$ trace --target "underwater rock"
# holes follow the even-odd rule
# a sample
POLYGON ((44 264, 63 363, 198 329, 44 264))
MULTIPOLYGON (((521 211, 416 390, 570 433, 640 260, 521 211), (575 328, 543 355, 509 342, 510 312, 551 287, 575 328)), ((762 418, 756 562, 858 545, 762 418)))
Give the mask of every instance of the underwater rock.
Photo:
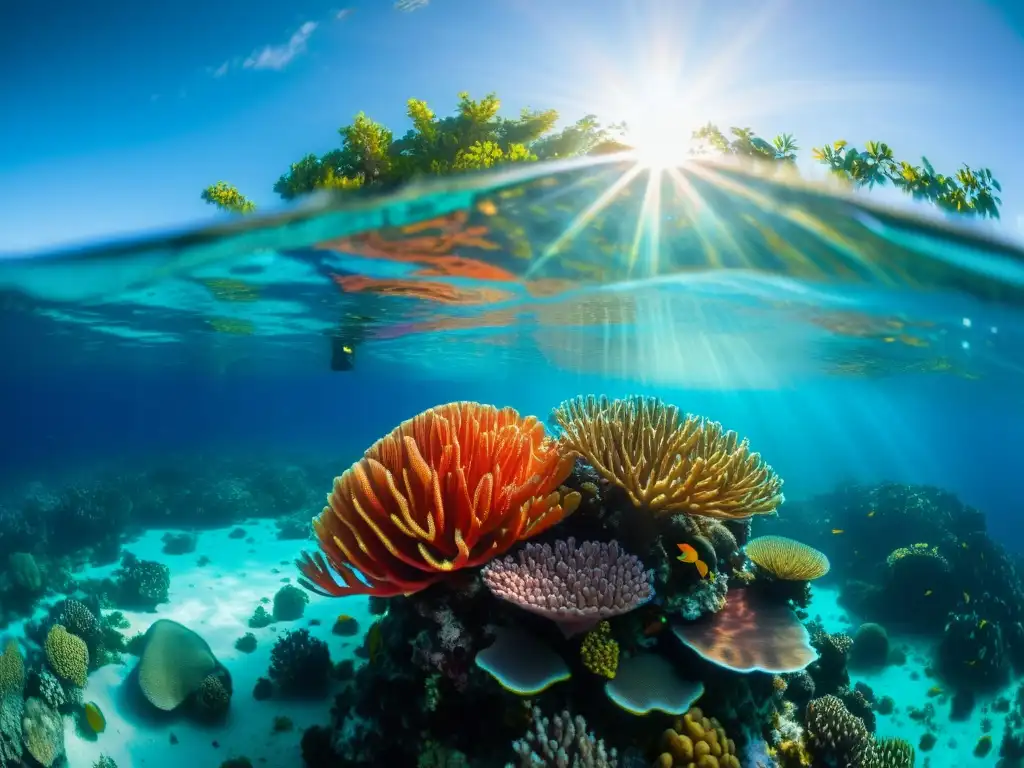
POLYGON ((275 621, 292 621, 303 617, 305 608, 309 601, 309 596, 305 591, 291 585, 286 585, 277 591, 273 599, 273 605, 272 614, 275 621))
POLYGON ((326 694, 330 684, 332 667, 327 644, 311 636, 307 630, 300 629, 286 633, 277 640, 271 652, 271 661, 269 676, 282 692, 288 695, 317 698, 326 694))
POLYGON ((167 566, 159 562, 142 560, 127 552, 122 559, 121 568, 114 573, 117 590, 117 597, 120 606, 127 609, 154 610, 159 604, 167 602, 170 583, 170 572, 167 566))
POLYGON ((870 669, 877 669, 885 666, 889 658, 889 639, 885 628, 875 623, 863 623, 854 633, 848 659, 851 668, 870 669))
POLYGON ((162 552, 168 555, 179 555, 191 553, 195 551, 197 543, 197 536, 193 533, 185 532, 175 533, 167 532, 162 538, 163 545, 162 552))

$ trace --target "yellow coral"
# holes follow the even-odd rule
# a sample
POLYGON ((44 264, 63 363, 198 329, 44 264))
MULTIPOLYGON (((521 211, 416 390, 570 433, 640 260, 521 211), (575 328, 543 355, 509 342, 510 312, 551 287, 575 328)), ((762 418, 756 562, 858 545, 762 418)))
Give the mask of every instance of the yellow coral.
POLYGON ((721 424, 695 415, 682 416, 677 408, 652 397, 633 397, 614 401, 590 396, 562 402, 553 415, 564 432, 562 442, 570 449, 582 455, 606 480, 624 489, 633 504, 660 515, 683 513, 723 519, 742 519, 772 512, 783 502, 782 481, 758 453, 752 453, 746 440, 740 440, 735 432, 725 431, 721 424))
POLYGON ((769 535, 755 538, 748 542, 744 549, 747 557, 760 568, 778 579, 788 581, 811 581, 827 574, 830 567, 827 557, 816 549, 787 537, 769 535))
POLYGON ((593 673, 612 679, 616 676, 619 658, 619 645, 611 636, 610 624, 606 621, 602 621, 586 635, 581 646, 580 654, 583 665, 593 673))
POLYGON ((46 655, 50 666, 58 677, 70 682, 79 687, 84 687, 87 680, 89 661, 89 653, 86 643, 80 638, 68 632, 65 627, 59 624, 55 624, 48 633, 45 644, 46 655))
POLYGON ((891 567, 897 562, 907 557, 927 557, 934 558, 941 564, 944 569, 948 569, 948 562, 941 554, 938 547, 932 546, 926 543, 916 543, 908 547, 900 547, 894 550, 887 558, 887 565, 891 567))
POLYGON ((728 737, 717 719, 705 717, 699 708, 693 706, 684 716, 676 721, 673 727, 663 733, 661 743, 662 752, 654 762, 660 768, 740 768, 734 741, 728 737))
POLYGON ((5 694, 11 692, 17 692, 19 696, 24 686, 24 677, 25 671, 24 662, 17 641, 12 638, 8 640, 3 653, 0 657, 0 694, 5 694))
POLYGON ((805 768, 811 766, 813 761, 811 756, 802 742, 794 740, 781 741, 777 749, 771 751, 777 762, 782 768, 805 768))

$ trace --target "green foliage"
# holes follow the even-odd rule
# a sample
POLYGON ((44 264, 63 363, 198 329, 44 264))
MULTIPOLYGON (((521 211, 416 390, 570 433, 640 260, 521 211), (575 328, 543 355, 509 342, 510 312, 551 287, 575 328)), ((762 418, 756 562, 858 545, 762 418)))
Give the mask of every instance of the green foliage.
POLYGON ((883 142, 868 142, 863 151, 848 146, 846 141, 841 140, 812 150, 814 159, 828 166, 835 175, 858 187, 872 187, 890 184, 919 200, 930 202, 947 211, 998 219, 1001 200, 996 193, 1001 192, 1001 187, 988 168, 975 170, 965 164, 953 176, 937 173, 927 159, 923 157, 921 167, 896 159, 891 148, 883 142))
MULTIPOLYGON (((406 113, 413 127, 397 140, 390 130, 360 111, 350 124, 339 128, 340 146, 321 155, 309 154, 293 164, 274 184, 274 191, 287 201, 319 189, 354 190, 363 187, 391 187, 418 177, 491 168, 510 163, 615 153, 628 150, 626 124, 602 125, 593 114, 555 132, 559 116, 556 111, 523 109, 517 118, 499 117, 501 102, 493 92, 476 100, 462 92, 454 114, 441 118, 421 99, 408 99, 406 113)), ((870 141, 862 152, 841 141, 812 151, 814 159, 830 167, 833 173, 858 187, 891 184, 914 197, 958 213, 998 218, 1001 188, 988 169, 975 170, 965 165, 953 176, 937 174, 925 158, 920 167, 896 160, 887 144, 870 141)), ((755 134, 750 128, 730 127, 727 134, 710 122, 692 134, 694 155, 713 153, 774 164, 793 171, 799 148, 792 134, 781 134, 769 141, 755 134)), ((246 214, 256 208, 232 186, 220 181, 202 192, 203 199, 225 210, 246 214)))
POLYGON ((254 212, 256 208, 255 204, 240 193, 237 188, 223 181, 219 181, 203 190, 200 197, 207 203, 212 204, 225 211, 242 214, 246 214, 254 212))

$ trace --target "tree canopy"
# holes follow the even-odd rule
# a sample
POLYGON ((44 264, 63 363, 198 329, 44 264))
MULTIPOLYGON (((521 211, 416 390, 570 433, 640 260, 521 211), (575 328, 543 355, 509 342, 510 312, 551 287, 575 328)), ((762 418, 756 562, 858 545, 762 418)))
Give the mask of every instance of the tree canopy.
MULTIPOLYGON (((321 155, 309 154, 295 163, 275 183, 274 190, 283 200, 291 200, 318 189, 351 189, 394 186, 419 176, 483 169, 505 164, 617 152, 628 149, 628 130, 624 123, 604 125, 592 114, 560 130, 554 130, 559 118, 557 111, 523 109, 516 119, 499 116, 501 102, 494 93, 476 101, 463 91, 454 115, 439 118, 423 100, 409 99, 406 113, 413 126, 401 137, 360 111, 349 125, 339 128, 340 146, 321 155)), ((896 158, 891 148, 883 142, 868 142, 861 151, 842 140, 811 149, 812 159, 828 167, 833 175, 856 187, 892 186, 910 195, 956 213, 998 219, 1001 187, 988 168, 974 169, 965 165, 951 175, 937 173, 925 157, 919 166, 896 158)), ((792 135, 781 134, 768 142, 748 128, 731 127, 727 134, 710 122, 692 134, 695 154, 716 154, 780 163, 794 168, 799 148, 792 135)), ((202 191, 202 199, 228 212, 251 213, 256 206, 229 183, 219 182, 202 191)))

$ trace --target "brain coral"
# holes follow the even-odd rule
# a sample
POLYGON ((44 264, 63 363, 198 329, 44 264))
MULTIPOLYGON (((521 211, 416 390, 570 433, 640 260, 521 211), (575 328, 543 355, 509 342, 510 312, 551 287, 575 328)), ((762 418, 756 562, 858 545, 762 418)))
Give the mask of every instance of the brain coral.
POLYGON ((89 664, 89 655, 88 648, 84 640, 68 632, 63 625, 56 624, 50 629, 45 642, 45 652, 51 668, 58 677, 79 687, 84 687, 86 683, 89 664))
POLYGON ((24 685, 25 667, 18 643, 13 638, 8 640, 3 653, 0 657, 0 695, 10 692, 17 692, 19 696, 24 685))
POLYGON ((674 727, 665 731, 662 737, 661 747, 662 751, 654 764, 659 768, 741 768, 734 741, 728 738, 724 730, 716 719, 705 717, 699 708, 693 706, 683 717, 676 720, 674 727))
POLYGON ((218 663, 208 645, 199 635, 174 621, 163 619, 152 624, 144 638, 144 647, 137 666, 138 683, 145 698, 157 708, 166 711, 174 710, 199 689, 204 680, 217 669, 218 663))
POLYGON ((776 578, 785 581, 811 581, 826 575, 829 571, 830 565, 827 557, 816 549, 787 537, 770 535, 757 537, 746 544, 745 549, 746 556, 760 568, 776 578))
POLYGON ((45 768, 50 768, 64 752, 64 731, 62 717, 39 699, 32 697, 26 701, 22 722, 24 745, 29 754, 45 768))
POLYGON ((735 432, 724 430, 721 424, 698 416, 681 414, 677 408, 652 397, 634 397, 618 400, 589 396, 563 402, 554 412, 554 419, 564 431, 562 441, 572 450, 579 453, 608 481, 624 489, 633 504, 656 514, 689 514, 729 520, 771 513, 784 501, 781 479, 758 453, 752 453, 746 440, 740 440, 735 432))

